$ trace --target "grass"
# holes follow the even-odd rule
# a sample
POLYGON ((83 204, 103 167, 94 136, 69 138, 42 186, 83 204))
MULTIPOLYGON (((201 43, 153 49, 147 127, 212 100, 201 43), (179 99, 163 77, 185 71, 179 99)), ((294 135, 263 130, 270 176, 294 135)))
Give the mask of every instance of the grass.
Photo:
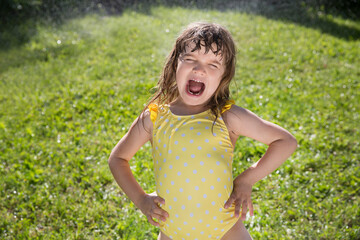
MULTIPOLYGON (((192 21, 204 20, 217 22, 226 26, 233 35, 238 47, 237 73, 232 88, 232 96, 239 105, 249 109, 264 118, 283 126, 295 135, 299 143, 299 148, 286 163, 275 172, 254 186, 253 198, 256 215, 245 222, 254 239, 360 239, 359 118, 360 40, 343 38, 298 24, 235 11, 205 11, 193 9, 154 7, 146 14, 129 10, 118 16, 89 15, 70 20, 55 28, 44 24, 37 24, 33 35, 25 44, 0 51, 0 210, 0 239, 155 239, 158 230, 152 227, 115 184, 108 168, 107 159, 111 150, 141 110, 156 83, 166 56, 180 30, 192 21)), ((266 146, 242 137, 236 145, 234 175, 239 174, 264 153, 266 146)), ((150 143, 146 144, 137 154, 131 164, 134 173, 146 191, 154 191, 150 143)), ((360 28, 358 22, 322 15, 325 20, 345 27, 360 28)))

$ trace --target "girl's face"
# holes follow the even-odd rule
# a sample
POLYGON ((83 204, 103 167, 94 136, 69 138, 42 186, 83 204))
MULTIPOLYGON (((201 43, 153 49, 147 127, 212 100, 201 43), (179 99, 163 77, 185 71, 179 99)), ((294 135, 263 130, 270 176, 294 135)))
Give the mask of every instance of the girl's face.
MULTIPOLYGON (((177 100, 188 106, 196 106, 200 105, 205 106, 216 91, 219 85, 224 72, 225 68, 221 54, 215 55, 210 49, 206 54, 204 46, 199 50, 192 52, 191 51, 195 46, 194 44, 190 44, 183 53, 179 56, 176 74, 176 80, 179 93, 179 97, 177 100)), ((215 43, 213 47, 216 47, 215 43)))

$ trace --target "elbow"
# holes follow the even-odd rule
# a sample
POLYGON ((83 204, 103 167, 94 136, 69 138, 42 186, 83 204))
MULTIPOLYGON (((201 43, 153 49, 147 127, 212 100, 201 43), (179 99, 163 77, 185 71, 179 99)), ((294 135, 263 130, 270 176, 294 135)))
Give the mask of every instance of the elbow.
POLYGON ((292 151, 293 152, 297 149, 298 145, 298 143, 296 139, 293 135, 290 134, 288 141, 289 143, 289 147, 292 151))

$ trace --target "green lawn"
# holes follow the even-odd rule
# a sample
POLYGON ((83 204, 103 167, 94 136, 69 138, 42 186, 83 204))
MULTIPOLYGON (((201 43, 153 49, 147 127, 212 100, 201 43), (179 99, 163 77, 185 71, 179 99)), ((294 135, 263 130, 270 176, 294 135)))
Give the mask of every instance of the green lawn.
MULTIPOLYGON (((228 11, 205 11, 192 9, 155 7, 144 13, 129 10, 117 16, 86 15, 53 27, 38 23, 27 43, 0 50, 0 239, 155 239, 159 230, 152 227, 115 184, 108 168, 107 160, 111 150, 143 107, 156 83, 166 56, 180 30, 190 22, 200 20, 217 22, 226 26, 233 35, 238 47, 237 73, 232 88, 232 96, 238 105, 249 109, 264 118, 288 129, 298 139, 299 147, 289 160, 275 172, 254 186, 253 198, 256 215, 245 222, 254 239, 360 239, 360 198, 359 135, 360 39, 340 36, 318 27, 242 12, 228 11)), ((233 174, 239 174, 262 155, 266 149, 264 145, 241 137, 236 146, 233 174)), ((132 169, 146 191, 154 191, 150 143, 146 144, 131 162, 132 169)), ((356 32, 360 32, 360 23, 321 14, 320 19, 341 29, 349 28, 356 32)))

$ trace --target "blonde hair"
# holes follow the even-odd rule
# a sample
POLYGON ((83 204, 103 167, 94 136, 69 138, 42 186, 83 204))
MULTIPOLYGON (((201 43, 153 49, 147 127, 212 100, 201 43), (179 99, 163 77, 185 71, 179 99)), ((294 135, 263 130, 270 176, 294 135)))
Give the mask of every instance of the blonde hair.
POLYGON ((234 42, 230 32, 220 25, 213 23, 192 23, 178 36, 172 50, 168 56, 164 67, 156 88, 156 91, 148 103, 144 110, 152 103, 163 104, 168 104, 175 100, 179 95, 175 77, 176 77, 176 73, 179 56, 183 53, 190 44, 194 44, 195 46, 191 51, 193 52, 204 47, 206 53, 210 50, 216 55, 220 54, 223 59, 225 70, 219 85, 214 94, 209 101, 208 106, 216 118, 220 115, 221 110, 229 99, 230 94, 229 87, 231 81, 235 73, 236 55, 236 50, 234 42))

